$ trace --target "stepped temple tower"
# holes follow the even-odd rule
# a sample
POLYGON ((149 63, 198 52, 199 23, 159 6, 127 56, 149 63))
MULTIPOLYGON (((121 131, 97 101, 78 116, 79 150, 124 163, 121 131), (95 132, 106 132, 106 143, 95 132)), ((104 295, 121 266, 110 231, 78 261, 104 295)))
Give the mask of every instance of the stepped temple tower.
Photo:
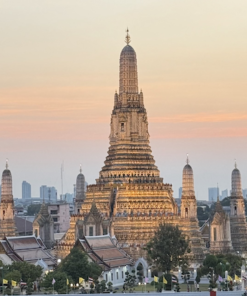
POLYGON ((203 252, 204 246, 200 231, 198 226, 199 224, 197 217, 197 205, 194 188, 194 183, 193 170, 189 163, 188 155, 186 163, 183 170, 182 181, 182 187, 181 206, 180 210, 181 212, 181 216, 178 222, 181 229, 186 236, 190 239, 191 254, 187 256, 189 256, 193 261, 193 259, 198 262, 202 261, 204 257, 204 253, 203 252))
POLYGON ((14 220, 14 206, 12 190, 12 177, 11 172, 8 168, 8 161, 6 161, 6 168, 3 172, 2 174, 1 193, 0 214, 0 239, 4 239, 6 235, 7 236, 16 236, 17 232, 14 220))
POLYGON ((244 200, 242 192, 241 177, 240 171, 238 169, 235 163, 235 167, 232 173, 232 187, 230 200, 231 214, 230 212, 231 233, 232 243, 234 250, 247 255, 247 227, 245 215, 245 207, 244 200))
POLYGON ((193 235, 194 253, 199 252, 200 246, 200 236, 198 223, 196 215, 196 202, 193 189, 185 182, 189 187, 184 188, 184 205, 185 216, 181 217, 178 213, 178 208, 173 196, 172 186, 163 182, 151 151, 148 128, 147 112, 145 108, 143 91, 139 91, 136 52, 130 44, 130 37, 127 29, 126 45, 122 50, 120 56, 119 91, 114 94, 114 104, 111 116, 110 131, 110 144, 107 156, 96 183, 87 187, 86 198, 81 207, 80 212, 72 216, 70 228, 63 238, 58 248, 60 258, 67 255, 75 242, 79 237, 82 229, 87 232, 83 235, 101 235, 109 233, 116 236, 118 242, 134 259, 144 256, 143 246, 151 239, 160 223, 169 223, 181 226, 188 236, 193 235), (96 213, 97 223, 92 218, 92 213, 96 213))
POLYGON ((80 172, 77 177, 76 182, 76 190, 75 207, 75 213, 78 214, 76 213, 80 214, 81 207, 83 202, 84 202, 85 198, 85 178, 83 174, 82 173, 82 169, 80 165, 80 172))

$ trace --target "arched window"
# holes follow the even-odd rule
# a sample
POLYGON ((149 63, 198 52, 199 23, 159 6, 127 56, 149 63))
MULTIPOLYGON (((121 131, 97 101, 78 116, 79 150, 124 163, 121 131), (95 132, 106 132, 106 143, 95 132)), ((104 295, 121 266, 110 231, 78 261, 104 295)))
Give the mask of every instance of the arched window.
POLYGON ((237 215, 237 206, 235 206, 234 209, 234 215, 237 215))
POLYGON ((188 217, 188 208, 185 208, 185 217, 188 217))

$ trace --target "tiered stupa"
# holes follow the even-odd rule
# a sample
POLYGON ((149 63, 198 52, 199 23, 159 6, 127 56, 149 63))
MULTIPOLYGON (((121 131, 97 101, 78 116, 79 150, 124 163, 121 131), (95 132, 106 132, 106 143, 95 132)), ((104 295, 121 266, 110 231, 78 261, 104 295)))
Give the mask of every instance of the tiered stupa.
POLYGON ((187 256, 191 258, 191 260, 196 262, 200 262, 204 259, 204 255, 203 250, 205 247, 201 236, 201 232, 199 230, 199 223, 197 217, 197 203, 195 195, 194 187, 194 183, 193 170, 189 163, 189 159, 187 155, 187 162, 183 170, 182 182, 182 186, 181 209, 180 207, 181 214, 181 218, 179 222, 179 226, 183 233, 190 239, 190 243, 191 253, 187 256))
POLYGON ((240 173, 235 162, 235 167, 232 173, 232 187, 230 201, 231 212, 230 217, 231 229, 231 233, 232 243, 234 250, 243 254, 247 255, 247 226, 245 214, 245 207, 244 200, 242 192, 241 179, 241 175, 240 173))
POLYGON ((77 177, 76 182, 76 190, 75 207, 75 212, 76 214, 80 214, 82 203, 84 202, 85 198, 85 178, 83 174, 82 173, 82 169, 80 164, 80 172, 77 177))
MULTIPOLYGON (((178 214, 178 208, 173 196, 172 186, 164 183, 153 157, 149 141, 147 113, 144 104, 144 97, 142 91, 139 92, 138 85, 137 62, 135 50, 130 45, 130 37, 127 29, 126 44, 121 53, 120 58, 119 92, 114 94, 114 105, 111 117, 110 140, 110 145, 104 165, 95 184, 87 186, 86 198, 82 205, 80 212, 71 217, 71 226, 58 247, 59 256, 63 257, 68 253, 78 237, 81 229, 85 231, 84 235, 93 235, 109 233, 115 235, 120 245, 135 259, 146 255, 142 248, 152 237, 160 224, 165 222, 182 227, 186 234, 196 236, 199 229, 196 218, 195 201, 189 207, 194 214, 189 220, 185 217, 181 218, 178 214), (102 218, 100 230, 96 231, 94 219, 88 216, 94 202, 102 218), (188 227, 193 227, 192 231, 188 234, 188 227), (186 222, 183 226, 182 221, 186 222)), ((198 239, 195 243, 195 248, 199 247, 198 239)))
POLYGON ((2 174, 1 193, 0 214, 0 239, 3 239, 8 236, 15 236, 17 235, 17 231, 14 220, 14 206, 12 190, 12 177, 11 172, 8 168, 8 161, 6 161, 6 168, 3 172, 2 174))

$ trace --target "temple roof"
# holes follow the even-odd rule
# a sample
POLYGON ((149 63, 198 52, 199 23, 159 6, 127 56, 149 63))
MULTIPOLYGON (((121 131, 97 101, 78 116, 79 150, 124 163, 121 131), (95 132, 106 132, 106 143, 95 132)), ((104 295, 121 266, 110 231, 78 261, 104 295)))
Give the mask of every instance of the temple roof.
POLYGON ((0 243, 4 250, 6 255, 13 261, 26 261, 34 265, 37 261, 42 259, 48 266, 53 267, 56 263, 56 259, 47 251, 45 246, 40 238, 36 238, 35 236, 18 236, 14 237, 7 237, 3 240, 0 241, 0 243))
POLYGON ((41 226, 42 226, 46 223, 50 223, 52 224, 54 223, 52 218, 50 214, 49 215, 48 206, 43 202, 41 206, 40 210, 33 223, 33 224, 37 223, 41 226))
POLYGON ((133 265, 133 261, 129 255, 126 252, 116 245, 114 239, 109 235, 93 236, 85 236, 81 239, 78 240, 77 245, 79 244, 83 249, 90 257, 92 260, 101 266, 103 270, 109 270, 114 267, 130 265, 133 265))

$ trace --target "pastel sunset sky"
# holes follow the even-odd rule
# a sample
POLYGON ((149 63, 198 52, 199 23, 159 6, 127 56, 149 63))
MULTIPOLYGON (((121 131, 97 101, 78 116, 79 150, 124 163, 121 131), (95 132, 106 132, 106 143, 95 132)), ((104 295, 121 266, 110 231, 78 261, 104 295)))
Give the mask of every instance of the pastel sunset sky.
POLYGON ((150 140, 153 154, 164 181, 173 185, 174 197, 178 197, 178 189, 182 183, 182 170, 188 153, 194 173, 196 195, 198 199, 208 199, 208 187, 216 187, 218 182, 221 190, 231 188, 231 175, 235 158, 242 175, 242 188, 247 186, 247 0, 232 1, 164 0, 92 0, 84 1, 40 0, 0 0, 0 168, 4 169, 6 157, 13 176, 14 197, 21 197, 21 184, 24 179, 32 185, 32 196, 38 197, 40 185, 56 186, 59 195, 61 191, 60 167, 64 161, 64 192, 72 192, 81 162, 87 183, 94 183, 106 157, 109 144, 110 119, 115 91, 118 87, 119 56, 124 45, 125 31, 128 25, 131 38, 131 44, 137 53, 139 88, 143 90, 145 104, 148 114, 150 140))

